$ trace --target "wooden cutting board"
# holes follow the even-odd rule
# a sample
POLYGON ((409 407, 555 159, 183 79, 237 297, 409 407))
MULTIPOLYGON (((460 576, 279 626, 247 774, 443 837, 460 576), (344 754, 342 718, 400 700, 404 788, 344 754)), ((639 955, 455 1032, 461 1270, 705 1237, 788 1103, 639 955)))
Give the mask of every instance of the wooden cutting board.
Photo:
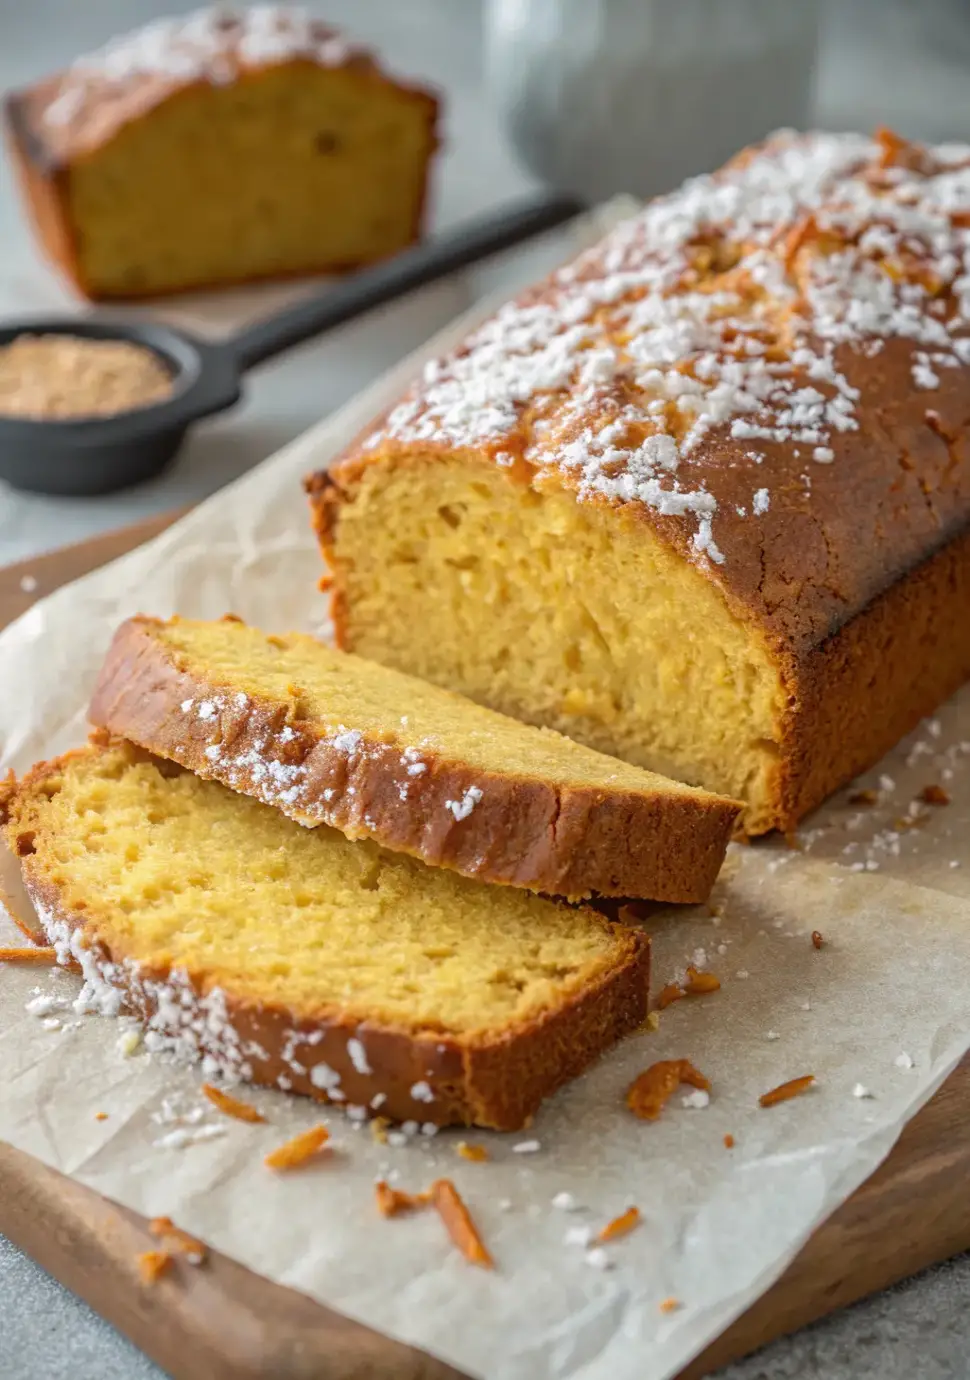
MULTIPOLYGON (((177 1380, 464 1380, 454 1369, 336 1314, 306 1296, 259 1277, 227 1257, 213 1254, 203 1269, 182 1268, 148 1288, 139 1281, 135 1258, 155 1245, 142 1218, 0 1142, 0 1231, 129 1337, 177 1380)), ((882 1167, 817 1231, 780 1281, 684 1372, 680 1380, 694 1380, 788 1332, 970 1247, 970 1062, 968 1058, 910 1125, 882 1167)), ((0 627, 22 614, 39 598, 156 535, 179 515, 169 514, 0 570, 0 627)))

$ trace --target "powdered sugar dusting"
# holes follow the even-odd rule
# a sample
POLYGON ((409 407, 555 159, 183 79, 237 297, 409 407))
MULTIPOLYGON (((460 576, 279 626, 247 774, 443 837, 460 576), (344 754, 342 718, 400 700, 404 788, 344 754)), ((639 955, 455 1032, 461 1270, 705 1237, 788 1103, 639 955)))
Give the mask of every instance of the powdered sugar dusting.
POLYGON ((297 59, 309 60, 323 66, 341 66, 362 51, 348 45, 334 29, 316 19, 303 7, 278 4, 262 4, 236 11, 218 6, 177 17, 160 19, 111 41, 102 48, 75 61, 62 76, 60 85, 42 117, 49 126, 65 126, 82 116, 87 105, 103 95, 105 87, 122 89, 145 79, 222 84, 232 81, 243 67, 276 65, 297 59))
MULTIPOLYGON (((923 148, 887 137, 784 133, 717 175, 694 178, 674 194, 653 203, 543 285, 504 307, 452 355, 429 362, 419 385, 366 442, 488 447, 499 465, 520 456, 538 469, 535 484, 555 469, 567 476, 581 498, 633 502, 691 525, 690 544, 697 558, 720 564, 717 502, 696 469, 715 437, 807 448, 814 463, 836 463, 835 437, 858 429, 858 393, 836 355, 841 346, 870 358, 892 336, 914 343, 912 377, 916 388, 937 389, 942 372, 970 361, 970 147, 923 148)), ((757 448, 731 457, 736 471, 751 466, 751 502, 731 505, 738 516, 768 512, 769 492, 755 475, 766 454, 757 448)))

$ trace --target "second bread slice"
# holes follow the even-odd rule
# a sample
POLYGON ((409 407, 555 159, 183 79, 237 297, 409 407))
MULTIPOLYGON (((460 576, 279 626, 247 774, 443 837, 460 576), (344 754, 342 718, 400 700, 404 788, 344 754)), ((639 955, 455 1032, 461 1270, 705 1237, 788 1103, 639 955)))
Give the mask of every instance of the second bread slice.
POLYGON ((710 894, 739 808, 734 802, 673 782, 593 751, 555 732, 526 725, 410 676, 330 648, 305 635, 269 636, 232 618, 214 622, 136 617, 118 629, 89 709, 93 723, 245 794, 273 805, 303 825, 332 825, 351 838, 369 836, 384 846, 476 878, 571 897, 594 894, 682 902, 698 902, 710 894))

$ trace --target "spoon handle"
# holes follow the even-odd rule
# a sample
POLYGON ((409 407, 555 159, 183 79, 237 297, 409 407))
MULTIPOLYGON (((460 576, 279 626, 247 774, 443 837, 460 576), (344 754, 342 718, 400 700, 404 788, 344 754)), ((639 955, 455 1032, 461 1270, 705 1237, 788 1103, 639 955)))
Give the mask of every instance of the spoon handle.
POLYGON ((582 212, 585 204, 572 197, 552 193, 466 224, 449 233, 405 251, 373 267, 354 273, 326 290, 249 326, 225 341, 241 372, 367 311, 466 266, 554 228, 582 212))

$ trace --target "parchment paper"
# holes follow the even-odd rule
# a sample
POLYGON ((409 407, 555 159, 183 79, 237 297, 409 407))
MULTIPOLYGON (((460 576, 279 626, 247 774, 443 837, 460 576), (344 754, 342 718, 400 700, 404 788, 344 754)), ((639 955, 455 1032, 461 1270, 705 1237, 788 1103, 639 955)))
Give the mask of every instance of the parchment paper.
MULTIPOLYGON (((0 968, 0 1138, 143 1214, 164 1214, 257 1271, 488 1380, 661 1380, 676 1373, 781 1273, 814 1228, 879 1165, 901 1131, 970 1047, 970 692, 946 706, 861 784, 880 788, 877 804, 851 805, 845 792, 802 829, 802 852, 774 843, 732 848, 713 906, 665 911, 652 918, 658 986, 694 963, 718 974, 721 991, 665 1009, 657 1032, 635 1036, 545 1107, 528 1133, 515 1136, 446 1132, 398 1146, 379 1145, 336 1112, 265 1091, 251 1094, 270 1124, 253 1127, 222 1118, 199 1094, 199 1074, 131 1050, 124 1024, 71 1011, 77 979, 36 969, 0 968), (434 1213, 383 1221, 373 1207, 373 1180, 382 1175, 409 1190, 450 1175, 464 1194, 498 1265, 493 1274, 469 1267, 450 1247, 434 1213), (625 1086, 648 1063, 688 1056, 714 1084, 708 1107, 685 1106, 677 1094, 658 1123, 639 1123, 622 1106, 625 1086), (333 1151, 299 1174, 275 1177, 261 1165, 265 1151, 322 1117, 333 1131, 333 1151), (640 1228, 591 1258, 576 1238, 632 1205, 644 1214, 640 1228), (810 1094, 768 1110, 758 1108, 759 1094, 805 1072, 819 1080, 810 1094), (916 793, 928 784, 944 784, 952 804, 910 808, 916 793), (490 1163, 469 1163, 455 1153, 459 1138, 487 1145, 490 1163), (571 1194, 575 1211, 552 1203, 571 1194)), ((466 320, 329 420, 139 551, 51 596, 0 636, 2 765, 18 768, 83 740, 86 696, 116 623, 135 612, 216 616, 230 610, 270 630, 324 628, 319 564, 299 484, 302 473, 325 462, 398 393, 420 362, 468 329, 466 320)))

